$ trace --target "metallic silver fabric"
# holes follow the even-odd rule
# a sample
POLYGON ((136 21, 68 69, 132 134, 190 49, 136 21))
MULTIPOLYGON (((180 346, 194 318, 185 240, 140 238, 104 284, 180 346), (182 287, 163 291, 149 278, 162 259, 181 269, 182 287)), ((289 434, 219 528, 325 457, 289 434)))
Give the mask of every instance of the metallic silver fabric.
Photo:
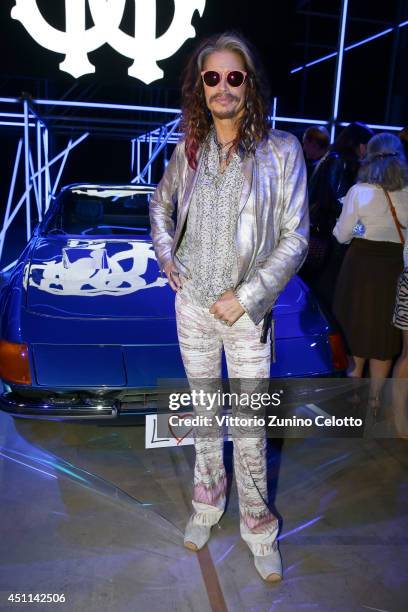
MULTIPOLYGON (((235 239, 238 259, 234 281, 234 286, 237 297, 254 323, 258 324, 266 315, 287 283, 303 263, 307 253, 309 230, 309 221, 305 164, 301 146, 297 138, 289 133, 277 130, 271 130, 267 139, 259 144, 254 155, 246 155, 242 165, 244 182, 238 207, 238 216, 235 239)), ((166 262, 171 261, 182 237, 189 207, 203 158, 201 149, 198 155, 198 167, 195 171, 189 166, 185 153, 185 142, 180 140, 175 149, 164 174, 150 202, 150 216, 153 244, 158 261, 162 271, 166 262), (176 227, 171 217, 177 201, 177 222, 176 227)), ((188 272, 179 265, 180 272, 188 276, 188 272)))
POLYGON ((233 275, 237 257, 235 243, 235 236, 238 213, 238 203, 244 179, 241 169, 241 159, 235 152, 223 173, 221 174, 218 148, 215 138, 214 128, 205 142, 203 154, 204 158, 191 201, 188 214, 185 233, 175 254, 175 263, 180 262, 188 272, 191 278, 190 289, 191 299, 198 305, 209 308, 226 290, 234 288, 233 275))

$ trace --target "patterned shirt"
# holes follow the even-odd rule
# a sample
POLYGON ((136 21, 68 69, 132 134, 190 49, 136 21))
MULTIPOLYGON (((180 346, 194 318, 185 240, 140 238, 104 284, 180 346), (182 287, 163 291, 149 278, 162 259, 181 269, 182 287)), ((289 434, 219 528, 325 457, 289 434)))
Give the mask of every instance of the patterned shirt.
POLYGON ((192 198, 190 203, 185 232, 176 254, 177 259, 189 270, 191 281, 188 285, 188 292, 192 301, 201 306, 209 308, 227 289, 233 288, 233 275, 237 260, 235 237, 239 201, 244 179, 241 167, 242 163, 237 151, 233 153, 223 173, 221 174, 218 148, 215 131, 213 127, 204 145, 203 159, 192 198))

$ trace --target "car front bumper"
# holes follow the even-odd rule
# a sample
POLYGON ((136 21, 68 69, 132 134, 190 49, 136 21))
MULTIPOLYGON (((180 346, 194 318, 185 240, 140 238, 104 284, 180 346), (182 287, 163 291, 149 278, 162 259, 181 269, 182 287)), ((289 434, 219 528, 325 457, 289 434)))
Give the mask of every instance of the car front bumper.
POLYGON ((157 412, 158 393, 156 389, 118 390, 110 390, 103 394, 97 394, 89 391, 56 392, 50 389, 44 390, 29 390, 25 388, 11 388, 7 384, 0 396, 0 409, 15 417, 51 420, 70 420, 115 419, 121 416, 141 416, 157 412))
MULTIPOLYGON (((100 420, 116 419, 123 416, 139 417, 149 414, 156 414, 159 406, 162 408, 167 405, 169 393, 173 390, 155 387, 130 389, 108 389, 100 390, 90 389, 62 390, 38 388, 16 385, 11 386, 5 383, 4 388, 0 395, 0 409, 13 416, 23 418, 51 420, 100 420)), ((315 372, 307 377, 288 377, 291 378, 336 378, 344 376, 344 372, 339 371, 315 372)))

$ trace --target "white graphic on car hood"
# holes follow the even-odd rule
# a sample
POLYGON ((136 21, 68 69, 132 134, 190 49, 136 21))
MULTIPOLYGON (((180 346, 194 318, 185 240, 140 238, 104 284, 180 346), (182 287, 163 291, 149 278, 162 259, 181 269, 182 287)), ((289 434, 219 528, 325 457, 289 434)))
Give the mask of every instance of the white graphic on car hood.
MULTIPOLYGON (((156 257, 151 244, 139 241, 129 242, 123 242, 123 249, 108 256, 107 241, 69 240, 63 248, 60 256, 48 261, 30 264, 29 274, 25 274, 25 287, 31 286, 48 293, 75 296, 122 295, 156 287, 162 287, 168 283, 167 279, 157 275, 152 282, 148 282, 142 276, 146 273, 149 259, 156 261, 156 257), (127 266, 123 265, 127 259, 127 266)), ((108 243, 122 242, 113 240, 108 243)))

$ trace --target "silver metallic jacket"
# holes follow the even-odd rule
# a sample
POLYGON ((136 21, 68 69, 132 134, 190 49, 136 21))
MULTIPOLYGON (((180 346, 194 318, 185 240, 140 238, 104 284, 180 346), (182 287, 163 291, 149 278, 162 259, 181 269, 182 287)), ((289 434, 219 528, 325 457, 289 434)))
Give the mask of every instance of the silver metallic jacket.
MULTIPOLYGON (((243 164, 244 182, 240 198, 236 234, 236 243, 238 259, 238 269, 234 287, 235 295, 254 323, 258 324, 268 314, 277 298, 289 280, 301 266, 307 254, 309 231, 309 221, 305 165, 302 148, 297 138, 289 133, 277 130, 270 130, 268 139, 259 144, 254 155, 245 155, 243 164)), ((198 173, 189 167, 185 152, 185 144, 183 140, 177 144, 163 176, 150 201, 150 218, 154 250, 162 272, 166 263, 173 260, 183 275, 188 276, 188 272, 173 258, 185 229, 188 210, 198 173), (175 227, 172 217, 177 201, 177 223, 175 227)), ((197 158, 199 167, 203 157, 199 150, 197 158)))

